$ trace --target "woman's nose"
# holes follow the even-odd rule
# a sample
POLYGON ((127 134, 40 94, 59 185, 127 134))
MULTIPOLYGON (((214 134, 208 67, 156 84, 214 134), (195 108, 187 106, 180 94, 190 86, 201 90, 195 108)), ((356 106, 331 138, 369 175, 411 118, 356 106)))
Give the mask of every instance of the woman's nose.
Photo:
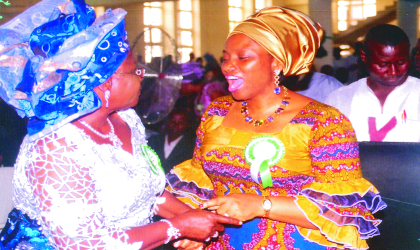
POLYGON ((234 71, 236 69, 236 65, 231 61, 233 60, 225 60, 222 64, 222 71, 226 73, 228 73, 234 71))

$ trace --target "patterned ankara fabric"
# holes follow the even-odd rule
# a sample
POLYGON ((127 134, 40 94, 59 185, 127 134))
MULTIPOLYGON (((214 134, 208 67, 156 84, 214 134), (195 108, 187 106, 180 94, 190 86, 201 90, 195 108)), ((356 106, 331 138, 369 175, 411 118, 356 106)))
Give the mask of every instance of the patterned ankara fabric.
POLYGON ((53 131, 67 123, 84 115, 93 112, 101 106, 101 102, 98 96, 94 93, 93 88, 105 82, 115 71, 126 57, 128 48, 127 35, 125 30, 124 19, 126 13, 123 9, 109 10, 95 20, 95 14, 93 8, 85 4, 84 0, 75 0, 71 2, 64 0, 44 0, 37 4, 0 27, 0 96, 4 101, 13 106, 21 117, 25 116, 29 117, 28 130, 30 140, 35 140, 53 131))
POLYGON ((222 123, 234 100, 230 96, 216 99, 209 107, 202 119, 202 123, 197 131, 197 141, 193 159, 175 167, 167 177, 170 184, 167 188, 180 199, 195 206, 204 200, 233 193, 249 193, 261 195, 296 197, 295 203, 307 217, 320 230, 310 230, 281 222, 263 218, 256 218, 245 223, 239 228, 227 227, 217 241, 212 242, 208 249, 292 249, 296 250, 349 248, 354 249, 368 249, 365 239, 379 234, 376 226, 381 222, 371 215, 377 211, 386 207, 375 187, 362 177, 358 148, 353 129, 347 118, 334 108, 318 102, 311 102, 302 109, 280 133, 256 133, 224 127, 222 123), (244 149, 250 140, 261 135, 275 136, 285 144, 286 152, 284 158, 270 169, 273 181, 273 188, 262 189, 261 184, 253 181, 250 174, 250 167, 244 160, 244 149))
MULTIPOLYGON (((161 198, 157 197, 163 190, 165 180, 163 175, 157 175, 152 172, 141 150, 141 144, 146 144, 145 131, 140 119, 133 109, 117 112, 131 129, 133 151, 132 155, 121 148, 116 148, 108 144, 98 145, 82 130, 71 124, 67 124, 48 135, 33 142, 25 138, 16 164, 13 182, 15 207, 21 211, 32 220, 36 220, 52 247, 56 249, 141 249, 142 241, 132 244, 127 244, 128 236, 125 231, 131 227, 146 225, 151 222, 155 204, 162 202, 161 198)), ((13 247, 19 244, 31 244, 24 238, 16 238, 10 237, 6 234, 3 238, 9 242, 2 242, 3 246, 13 247)), ((35 230, 29 221, 28 227, 20 230, 35 230)), ((10 234, 17 224, 11 225, 10 234)))

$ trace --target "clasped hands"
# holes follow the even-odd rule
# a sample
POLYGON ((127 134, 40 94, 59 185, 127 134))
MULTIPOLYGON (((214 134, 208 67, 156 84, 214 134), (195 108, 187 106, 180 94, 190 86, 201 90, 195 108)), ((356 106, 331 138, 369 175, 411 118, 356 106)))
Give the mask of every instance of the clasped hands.
POLYGON ((225 227, 221 224, 242 225, 242 221, 231 217, 220 215, 199 209, 192 209, 175 217, 171 219, 174 226, 175 227, 181 230, 181 235, 189 239, 180 239, 174 243, 174 247, 185 250, 200 249, 204 248, 204 242, 209 240, 210 237, 217 237, 219 232, 223 231, 225 227))
MULTIPOLYGON (((235 221, 227 222, 229 221, 219 221, 219 223, 238 225, 241 225, 235 222, 247 221, 264 215, 264 211, 261 205, 263 200, 262 196, 254 194, 228 194, 230 195, 219 197, 205 202, 199 207, 202 209, 206 209, 212 211, 218 215, 223 215, 224 219, 225 218, 235 219, 235 221)), ((184 250, 197 249, 202 249, 205 243, 184 239, 174 242, 174 247, 184 250)), ((223 228, 218 227, 217 230, 212 231, 215 233, 210 233, 207 235, 213 236, 217 236, 216 233, 224 230, 224 226, 223 228)))
POLYGON ((237 219, 241 221, 246 221, 251 220, 257 217, 260 217, 264 215, 264 211, 262 205, 263 197, 255 194, 242 194, 231 194, 213 199, 203 203, 201 207, 202 209, 206 209, 214 211, 218 214, 224 215, 233 218, 237 219))

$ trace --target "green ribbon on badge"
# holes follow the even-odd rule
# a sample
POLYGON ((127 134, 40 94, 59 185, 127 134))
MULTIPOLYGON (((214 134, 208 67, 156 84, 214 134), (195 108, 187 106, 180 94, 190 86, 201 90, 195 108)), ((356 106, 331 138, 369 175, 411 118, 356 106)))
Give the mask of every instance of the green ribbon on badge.
POLYGON ((140 144, 140 148, 142 153, 146 159, 150 168, 150 169, 155 175, 159 176, 161 180, 160 189, 163 193, 166 183, 166 179, 164 170, 161 164, 161 162, 157 154, 152 148, 145 144, 140 144))
POLYGON ((143 144, 141 144, 140 147, 141 150, 143 155, 144 155, 152 172, 156 175, 160 175, 160 171, 162 173, 164 173, 160 160, 157 154, 152 148, 147 145, 143 144))
POLYGON ((151 171, 156 175, 159 176, 160 180, 159 190, 163 191, 165 188, 166 183, 165 170, 163 170, 159 157, 153 149, 145 144, 140 144, 140 147, 141 151, 146 159, 151 171))
POLYGON ((261 136, 253 139, 249 142, 245 149, 244 153, 246 162, 250 165, 251 171, 251 176, 254 181, 258 183, 258 173, 260 173, 261 181, 263 185, 263 188, 269 187, 273 187, 272 179, 271 174, 269 168, 277 163, 284 157, 285 151, 285 147, 282 141, 275 137, 271 136, 261 136))

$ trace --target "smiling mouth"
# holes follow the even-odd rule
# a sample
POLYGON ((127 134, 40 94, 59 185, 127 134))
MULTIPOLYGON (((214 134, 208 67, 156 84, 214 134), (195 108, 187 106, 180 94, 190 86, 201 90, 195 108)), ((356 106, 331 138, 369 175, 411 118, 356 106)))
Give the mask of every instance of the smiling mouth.
POLYGON ((244 79, 234 76, 226 76, 227 82, 228 80, 229 87, 229 91, 232 92, 236 91, 237 90, 243 86, 244 79))

